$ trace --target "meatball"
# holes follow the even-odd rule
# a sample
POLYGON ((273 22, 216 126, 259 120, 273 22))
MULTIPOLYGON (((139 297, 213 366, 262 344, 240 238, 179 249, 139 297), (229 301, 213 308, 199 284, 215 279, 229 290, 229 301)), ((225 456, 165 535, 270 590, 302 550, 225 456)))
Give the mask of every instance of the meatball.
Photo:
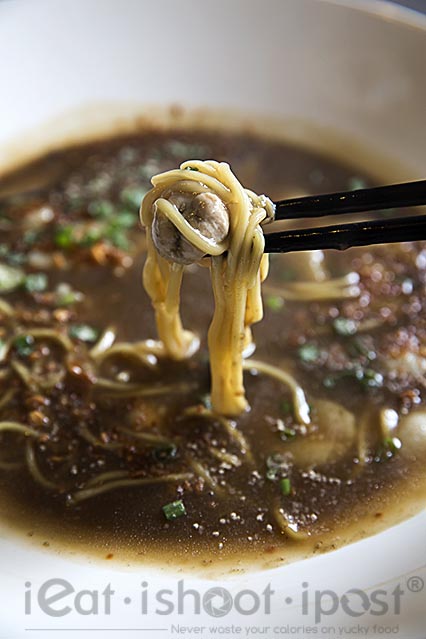
MULTIPOLYGON (((229 232, 229 214, 225 205, 217 195, 208 192, 196 195, 185 193, 172 193, 167 199, 176 206, 182 215, 193 228, 197 230, 206 238, 221 242, 225 239, 229 232)), ((160 212, 154 203, 154 213, 152 229, 152 238, 158 252, 164 259, 186 265, 199 261, 205 254, 187 241, 166 216, 160 212)))

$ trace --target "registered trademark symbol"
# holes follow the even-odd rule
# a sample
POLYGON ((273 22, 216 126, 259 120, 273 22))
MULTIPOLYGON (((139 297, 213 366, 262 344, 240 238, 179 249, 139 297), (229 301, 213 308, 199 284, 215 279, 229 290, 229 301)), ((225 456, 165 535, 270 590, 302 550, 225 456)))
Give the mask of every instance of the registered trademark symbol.
POLYGON ((411 576, 407 581, 407 585, 408 589, 412 592, 421 592, 424 588, 425 584, 423 579, 419 576, 411 576))

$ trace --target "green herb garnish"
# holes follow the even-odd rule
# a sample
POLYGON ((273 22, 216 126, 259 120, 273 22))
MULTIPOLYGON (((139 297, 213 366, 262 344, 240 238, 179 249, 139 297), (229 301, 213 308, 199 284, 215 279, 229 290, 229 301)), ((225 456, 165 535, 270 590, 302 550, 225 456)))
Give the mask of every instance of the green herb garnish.
POLYGON ((400 439, 396 437, 389 437, 384 440, 384 444, 387 449, 388 449, 394 454, 402 448, 402 443, 400 439))
POLYGON ((58 228, 54 238, 56 246, 63 249, 69 249, 77 246, 86 247, 90 247, 104 239, 104 237, 107 232, 105 223, 97 222, 93 222, 90 224, 78 224, 73 227, 71 226, 65 226, 58 228))
POLYGON ((59 227, 56 231, 54 238, 55 245, 59 248, 65 249, 69 249, 74 245, 73 228, 72 226, 62 226, 64 227, 59 227))
POLYGON ((200 398, 200 402, 207 410, 211 410, 212 408, 211 398, 210 394, 206 393, 207 394, 203 394, 200 398))
POLYGON ((283 401, 282 399, 280 406, 281 412, 285 415, 289 415, 293 413, 293 404, 290 400, 284 399, 283 401))
POLYGON ((121 250, 125 251, 129 249, 129 242, 126 231, 113 225, 111 225, 107 230, 106 237, 112 245, 121 250))
POLYGON ((120 228, 127 229, 134 227, 138 220, 137 214, 128 211, 124 211, 115 215, 112 221, 112 226, 120 228))
POLYGON ((115 207, 110 201, 106 200, 95 200, 89 203, 88 209, 88 213, 92 216, 98 218, 109 218, 113 215, 115 211, 115 207))
POLYGON ((0 293, 7 293, 12 291, 16 289, 22 285, 25 279, 25 276, 22 270, 3 264, 0 264, 0 293))
POLYGON ((131 209, 139 209, 142 201, 147 191, 143 188, 139 187, 127 187, 121 191, 120 196, 121 202, 131 209))
POLYGON ((284 302, 283 298, 277 295, 270 295, 266 297, 266 306, 270 309, 275 312, 277 312, 282 309, 284 305, 284 302))
POLYGON ((266 464, 268 468, 274 468, 283 466, 286 462, 283 456, 279 453, 274 453, 272 454, 266 458, 266 464))
POLYGON ((48 279, 46 273, 36 273, 34 274, 27 275, 24 284, 25 289, 31 293, 38 292, 42 292, 46 290, 48 285, 48 279))
POLYGON ((281 437, 284 441, 295 438, 297 434, 295 430, 287 427, 286 427, 281 430, 280 431, 281 437))
POLYGON ((364 369, 358 366, 354 368, 338 372, 334 374, 327 375, 323 380, 323 386, 327 388, 334 388, 339 381, 345 378, 349 377, 359 381, 362 386, 366 388, 378 388, 383 386, 384 380, 383 375, 371 369, 364 369))
POLYGON ((312 363, 318 360, 320 353, 319 349, 316 345, 307 343, 303 345, 298 349, 298 353, 299 357, 303 362, 308 363, 312 363))
POLYGON ((104 233, 103 228, 96 226, 92 226, 87 230, 83 236, 78 244, 83 247, 88 247, 92 246, 103 239, 103 235, 104 233))
POLYGON ((269 468, 266 472, 266 478, 271 481, 275 481, 277 479, 279 471, 275 468, 269 468))
POLYGON ((84 296, 81 292, 73 290, 69 284, 65 283, 62 283, 57 286, 56 291, 56 296, 55 303, 59 306, 68 306, 82 300, 84 296))
POLYGON ((267 469, 266 474, 266 478, 271 481, 274 481, 288 473, 288 460, 279 453, 274 453, 266 458, 266 465, 267 469))
POLYGON ((121 149, 119 153, 119 160, 124 163, 127 164, 134 162, 137 158, 138 154, 138 152, 134 147, 130 146, 126 146, 121 149))
POLYGON ((68 200, 68 204, 69 208, 73 211, 77 211, 83 208, 84 201, 82 197, 80 196, 75 196, 73 197, 69 197, 68 200))
POLYGON ((71 338, 80 340, 81 341, 91 343, 95 342, 99 336, 99 331, 96 329, 86 324, 75 324, 69 328, 69 334, 71 338))
POLYGON ((205 155, 209 153, 209 149, 204 145, 199 143, 189 142, 184 142, 180 140, 174 140, 167 141, 164 145, 164 150, 176 156, 184 158, 200 158, 205 155))
POLYGON ((32 354, 34 350, 35 340, 31 335, 21 335, 16 338, 13 343, 19 355, 23 357, 26 357, 32 354))
POLYGON ((291 493, 291 482, 289 478, 282 478, 279 484, 282 495, 287 496, 291 493))
POLYGON ((351 336, 357 333, 358 327, 357 323, 354 320, 346 318, 340 317, 333 320, 333 327, 336 333, 343 336, 351 336))
POLYGON ((377 356, 374 350, 371 349, 358 338, 355 338, 349 342, 347 346, 348 353, 353 357, 356 357, 360 355, 365 357, 371 361, 377 358, 377 356))
POLYGON ((386 437, 383 441, 379 448, 375 457, 375 461, 383 461, 387 459, 391 459, 402 447, 402 443, 400 439, 396 437, 386 437))
POLYGON ((23 242, 27 245, 33 245, 36 241, 40 239, 41 235, 41 231, 32 229, 25 232, 23 236, 23 242))
POLYGON ((13 266, 19 266, 23 265, 26 261, 27 257, 25 253, 17 252, 9 252, 8 257, 8 262, 13 266))
POLYGON ((171 521, 176 519, 184 515, 186 515, 186 511, 185 506, 182 500, 178 500, 165 505, 162 508, 164 514, 167 520, 171 521))
POLYGON ((178 449, 176 445, 172 443, 166 444, 156 447, 153 451, 153 456, 156 461, 163 462, 168 462, 173 460, 177 457, 178 449))
POLYGON ((323 378, 323 386, 326 388, 333 388, 336 386, 337 380, 337 376, 333 375, 328 375, 323 378))
POLYGON ((375 371, 371 369, 365 369, 363 372, 362 370, 358 378, 362 385, 366 387, 376 388, 383 387, 384 379, 382 374, 375 371))

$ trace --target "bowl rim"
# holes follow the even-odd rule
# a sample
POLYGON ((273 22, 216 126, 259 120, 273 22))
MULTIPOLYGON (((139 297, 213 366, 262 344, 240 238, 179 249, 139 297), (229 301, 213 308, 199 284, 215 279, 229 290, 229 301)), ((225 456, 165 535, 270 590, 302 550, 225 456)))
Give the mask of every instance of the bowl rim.
POLYGON ((402 24, 422 31, 426 31, 426 14, 409 7, 392 2, 389 0, 319 0, 322 4, 329 5, 339 6, 354 10, 358 12, 375 16, 395 24, 402 24))

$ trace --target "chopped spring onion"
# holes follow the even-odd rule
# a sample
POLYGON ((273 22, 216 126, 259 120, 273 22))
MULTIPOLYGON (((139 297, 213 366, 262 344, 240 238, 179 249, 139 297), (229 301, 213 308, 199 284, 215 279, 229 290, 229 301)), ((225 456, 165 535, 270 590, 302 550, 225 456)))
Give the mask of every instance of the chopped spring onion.
POLYGON ((81 292, 73 290, 69 284, 65 283, 59 283, 56 289, 55 296, 55 301, 58 306, 68 306, 82 300, 84 296, 81 292))
POLYGON ((293 405, 291 401, 286 399, 281 401, 280 408, 283 415, 289 415, 293 413, 293 405))
POLYGON ((299 357, 303 362, 307 363, 311 363, 315 362, 319 358, 320 352, 316 345, 307 343, 303 345, 298 349, 298 353, 299 357))
POLYGON ((128 229, 134 227, 138 220, 138 217, 136 213, 128 211, 124 211, 119 213, 115 215, 112 221, 112 226, 117 228, 128 229))
POLYGON ((111 201, 105 200, 95 200, 89 203, 88 210, 89 214, 94 217, 109 218, 114 214, 115 210, 114 206, 111 201))
POLYGON ((375 351, 369 348, 360 338, 356 337, 350 341, 347 347, 349 355, 352 357, 356 357, 361 356, 365 357, 371 361, 376 359, 377 355, 376 355, 375 351))
POLYGON ((389 437, 384 440, 384 446, 390 451, 394 454, 399 450, 401 449, 402 445, 402 443, 400 439, 396 437, 389 437))
POLYGON ((156 461, 164 462, 171 461, 177 457, 178 449, 176 445, 172 443, 169 444, 165 444, 157 447, 153 450, 153 455, 156 461))
POLYGON ((266 462, 267 469, 266 476, 268 480, 274 481, 287 474, 289 470, 289 463, 286 457, 285 457, 279 453, 275 453, 267 457, 266 462))
POLYGON ((27 256, 25 253, 19 252, 9 252, 8 255, 8 260, 11 265, 15 266, 19 266, 23 264, 27 261, 27 256))
POLYGON ((291 428, 286 427, 283 421, 282 420, 278 420, 278 430, 280 434, 282 440, 285 441, 293 439, 296 435, 297 434, 295 430, 291 428))
POLYGON ((31 229, 27 231, 26 231, 23 236, 23 241, 25 244, 30 246, 34 244, 40 239, 41 235, 41 231, 36 229, 31 229))
POLYGON ((280 488, 282 495, 287 496, 291 493, 291 482, 289 478, 282 478, 280 481, 280 488))
POLYGON ((89 247, 95 244, 103 239, 104 232, 103 228, 97 226, 93 226, 89 228, 78 243, 81 246, 85 247, 89 247))
POLYGON ((13 343, 17 351, 20 356, 25 357, 29 356, 34 351, 34 347, 35 339, 30 335, 21 335, 16 338, 13 343))
POLYGON ((27 275, 25 279, 24 286, 27 291, 31 293, 36 292, 42 292, 46 290, 48 285, 48 279, 46 273, 36 273, 27 275))
POLYGON ((77 211, 84 208, 84 199, 80 196, 75 195, 77 196, 69 196, 68 201, 68 205, 71 211, 77 211))
POLYGON ((185 506, 182 500, 178 500, 165 505, 162 508, 164 514, 167 520, 171 521, 176 519, 184 515, 186 515, 186 511, 185 506))
POLYGON ((342 317, 337 317, 333 322, 333 327, 335 331, 338 335, 345 336, 351 336, 357 333, 358 328, 357 324, 354 320, 342 317))
POLYGON ((369 388, 378 388, 383 387, 384 379, 382 374, 371 369, 365 369, 364 371, 360 371, 360 376, 357 375, 357 377, 363 386, 369 388))
POLYGON ((323 386, 326 388, 333 388, 335 387, 338 380, 337 376, 335 375, 328 375, 323 378, 323 386))
POLYGON ((327 388, 334 388, 339 381, 349 377, 359 381, 364 388, 378 388, 382 387, 384 383, 384 379, 382 374, 371 369, 364 369, 360 367, 349 369, 328 375, 323 380, 323 386, 327 388))
POLYGON ((126 251, 129 247, 129 243, 126 232, 121 228, 111 225, 107 230, 106 234, 106 238, 109 240, 111 244, 117 248, 126 251))
POLYGON ((212 410, 212 407, 211 398, 210 394, 206 393, 207 394, 203 394, 200 398, 200 403, 208 410, 212 410))
MULTIPOLYGON (((205 155, 209 151, 203 144, 187 142, 183 142, 175 139, 167 142, 164 146, 165 151, 170 153, 178 157, 186 158, 191 157, 197 157, 199 158, 205 155)), ((192 166, 189 170, 193 170, 192 166)))
POLYGON ((69 330, 69 334, 71 338, 77 339, 84 342, 95 343, 99 336, 99 331, 91 326, 84 324, 76 324, 71 326, 69 330))
POLYGON ((146 189, 135 187, 127 187, 121 191, 120 198, 123 204, 127 206, 132 209, 139 209, 143 198, 147 192, 146 189))
POLYGON ((22 270, 3 264, 0 264, 0 293, 7 293, 12 291, 21 286, 25 280, 25 276, 22 270))
POLYGON ((266 473, 266 478, 271 481, 276 481, 278 477, 279 472, 277 468, 269 468, 266 473))
POLYGON ((396 437, 386 437, 379 448, 375 457, 375 461, 379 462, 383 461, 387 459, 391 459, 402 447, 402 443, 400 439, 396 437))
POLYGON ((73 231, 73 226, 63 226, 58 228, 56 232, 54 237, 54 241, 56 246, 63 249, 67 249, 71 248, 74 244, 73 231))
POLYGON ((284 305, 284 301, 283 298, 277 295, 269 295, 266 299, 266 306, 271 310, 275 312, 277 312, 282 309, 284 305))

